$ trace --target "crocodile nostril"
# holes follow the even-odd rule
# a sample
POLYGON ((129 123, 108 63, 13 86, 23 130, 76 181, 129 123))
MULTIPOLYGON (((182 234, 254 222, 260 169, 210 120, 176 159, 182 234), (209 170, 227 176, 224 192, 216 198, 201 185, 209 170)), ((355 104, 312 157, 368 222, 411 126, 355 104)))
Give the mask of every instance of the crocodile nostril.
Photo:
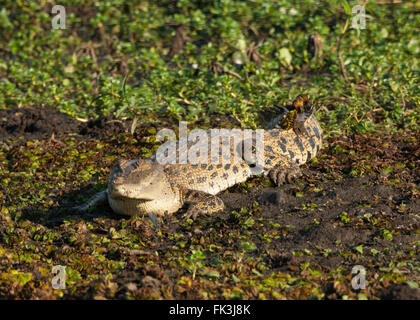
POLYGON ((123 177, 115 177, 112 182, 111 185, 115 187, 122 185, 127 182, 125 180, 123 177))

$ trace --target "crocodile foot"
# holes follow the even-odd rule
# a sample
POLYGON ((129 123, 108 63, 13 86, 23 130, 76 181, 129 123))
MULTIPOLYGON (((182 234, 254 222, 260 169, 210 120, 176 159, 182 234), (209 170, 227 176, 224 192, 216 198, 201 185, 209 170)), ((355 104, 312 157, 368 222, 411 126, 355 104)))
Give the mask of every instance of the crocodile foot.
POLYGON ((270 170, 269 175, 271 179, 276 185, 277 186, 281 185, 285 183, 291 183, 293 179, 302 176, 302 173, 298 166, 284 166, 280 165, 270 170))
POLYGON ((186 219, 191 218, 195 220, 199 214, 216 213, 222 212, 224 209, 224 204, 222 200, 218 197, 214 195, 209 194, 205 192, 194 190, 187 190, 184 195, 185 199, 185 202, 190 204, 188 209, 186 213, 182 217, 186 219))

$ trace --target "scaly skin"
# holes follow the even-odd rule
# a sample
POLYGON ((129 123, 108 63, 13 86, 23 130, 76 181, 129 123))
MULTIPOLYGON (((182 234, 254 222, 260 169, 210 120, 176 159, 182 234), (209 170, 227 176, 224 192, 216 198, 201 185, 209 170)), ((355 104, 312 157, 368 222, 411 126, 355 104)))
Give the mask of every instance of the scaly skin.
MULTIPOLYGON (((110 206, 116 213, 126 215, 162 215, 177 212, 185 203, 190 205, 184 217, 194 218, 203 213, 217 213, 224 209, 223 201, 216 194, 255 175, 256 171, 242 158, 237 158, 237 163, 233 162, 234 158, 233 151, 230 159, 225 159, 228 163, 222 163, 221 152, 217 158, 212 159, 209 151, 207 164, 161 164, 156 161, 156 155, 149 160, 121 160, 116 164, 111 173, 106 194, 110 206)), ((322 145, 322 131, 318 122, 313 114, 313 110, 307 111, 309 104, 307 96, 299 96, 294 102, 294 112, 274 120, 264 132, 264 174, 269 176, 276 185, 291 181, 291 178, 301 175, 299 166, 316 156, 322 145)), ((179 142, 172 142, 178 146, 179 142)), ((210 139, 210 130, 207 134, 210 139)), ((102 201, 105 194, 100 197, 102 201)), ((186 147, 191 148, 192 144, 186 147)))

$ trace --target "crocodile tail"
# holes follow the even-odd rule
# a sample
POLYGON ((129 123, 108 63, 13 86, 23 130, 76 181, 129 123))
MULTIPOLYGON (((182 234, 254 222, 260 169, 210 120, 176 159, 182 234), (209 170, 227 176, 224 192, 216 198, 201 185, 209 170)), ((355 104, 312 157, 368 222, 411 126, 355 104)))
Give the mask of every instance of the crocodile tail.
POLYGON ((85 212, 90 209, 90 208, 100 204, 103 204, 107 202, 107 190, 100 192, 95 195, 85 203, 79 206, 72 208, 78 212, 85 212))

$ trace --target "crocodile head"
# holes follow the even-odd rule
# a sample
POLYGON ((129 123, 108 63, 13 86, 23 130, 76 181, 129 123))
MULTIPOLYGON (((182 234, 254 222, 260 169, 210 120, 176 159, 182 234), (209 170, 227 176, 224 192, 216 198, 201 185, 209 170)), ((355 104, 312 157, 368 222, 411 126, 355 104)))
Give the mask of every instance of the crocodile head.
POLYGON ((117 199, 155 200, 162 196, 162 192, 165 190, 170 191, 170 186, 162 166, 154 162, 142 160, 124 160, 126 159, 118 161, 111 172, 108 184, 108 193, 111 198, 117 199))

